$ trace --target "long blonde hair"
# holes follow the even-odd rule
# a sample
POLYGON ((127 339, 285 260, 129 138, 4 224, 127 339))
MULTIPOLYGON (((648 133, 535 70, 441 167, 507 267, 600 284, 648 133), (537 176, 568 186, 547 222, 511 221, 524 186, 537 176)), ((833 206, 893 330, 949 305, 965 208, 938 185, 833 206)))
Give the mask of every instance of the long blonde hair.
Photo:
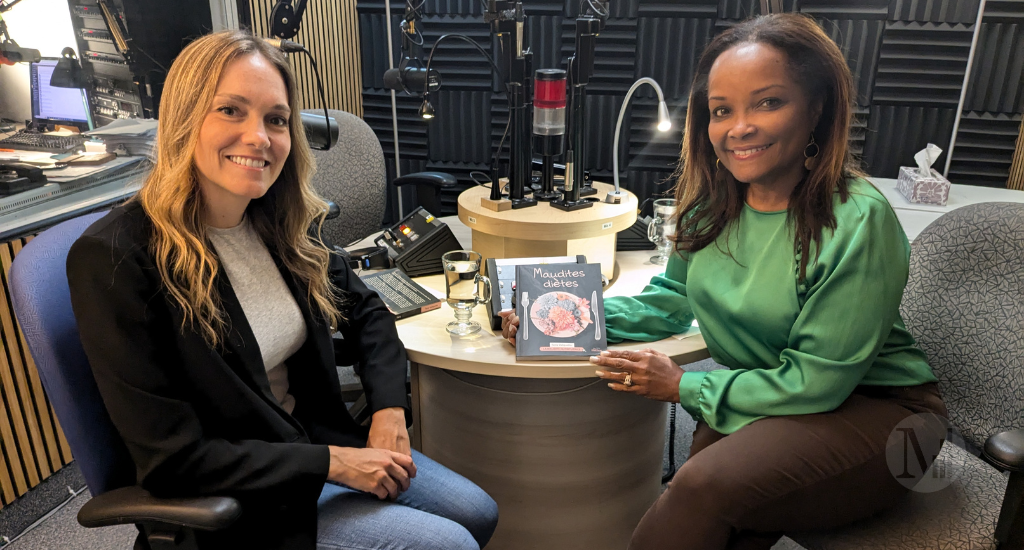
POLYGON ((223 31, 201 37, 184 48, 171 67, 163 91, 158 135, 156 164, 136 197, 153 224, 149 248, 168 294, 184 313, 182 331, 190 324, 213 346, 222 343, 229 328, 215 281, 220 269, 217 257, 209 243, 203 217, 204 206, 194 159, 201 127, 212 104, 220 77, 229 63, 245 55, 260 55, 278 69, 286 86, 291 113, 289 123, 291 150, 280 175, 264 196, 249 203, 246 213, 251 224, 268 248, 308 290, 307 298, 314 315, 318 311, 334 327, 344 319, 337 305, 341 295, 328 278, 329 250, 309 228, 322 226, 326 205, 311 186, 314 160, 302 127, 294 76, 283 53, 251 34, 240 31, 223 31))

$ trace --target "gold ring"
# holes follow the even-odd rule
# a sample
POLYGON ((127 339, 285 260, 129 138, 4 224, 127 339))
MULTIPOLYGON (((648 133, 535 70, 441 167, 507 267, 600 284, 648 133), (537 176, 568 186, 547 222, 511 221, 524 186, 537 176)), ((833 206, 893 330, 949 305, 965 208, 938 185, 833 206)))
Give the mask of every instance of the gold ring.
POLYGON ((631 373, 627 372, 624 379, 623 384, 623 385, 628 387, 632 386, 632 382, 631 373))

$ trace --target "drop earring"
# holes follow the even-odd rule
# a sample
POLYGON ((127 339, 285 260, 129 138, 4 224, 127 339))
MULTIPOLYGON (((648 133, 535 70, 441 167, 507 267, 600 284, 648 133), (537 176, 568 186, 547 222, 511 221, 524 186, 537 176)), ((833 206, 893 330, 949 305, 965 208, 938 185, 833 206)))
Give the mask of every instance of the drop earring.
POLYGON ((810 141, 805 148, 804 153, 805 158, 804 166, 807 170, 811 170, 817 165, 817 157, 820 151, 820 147, 816 143, 812 132, 810 137, 810 141), (813 146, 813 154, 809 153, 809 151, 813 146))
POLYGON ((721 164, 720 159, 716 157, 716 170, 720 170, 721 168, 721 164))

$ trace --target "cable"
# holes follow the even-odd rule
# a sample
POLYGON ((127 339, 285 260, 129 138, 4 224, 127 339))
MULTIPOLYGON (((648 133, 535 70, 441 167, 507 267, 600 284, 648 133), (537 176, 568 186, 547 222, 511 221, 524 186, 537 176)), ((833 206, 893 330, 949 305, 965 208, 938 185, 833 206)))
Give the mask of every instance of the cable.
MULTIPOLYGON (((492 59, 481 46, 467 36, 460 34, 444 34, 434 44, 428 57, 426 68, 427 75, 430 75, 430 68, 433 56, 441 42, 449 38, 458 38, 467 42, 477 49, 485 58, 491 66, 496 74, 501 75, 500 71, 492 59)), ((425 95, 428 91, 430 78, 424 80, 424 87, 423 92, 425 95)))
POLYGON ((328 149, 332 145, 331 143, 330 118, 328 114, 322 80, 315 60, 311 53, 307 48, 303 47, 302 50, 308 57, 313 70, 317 77, 317 81, 318 89, 324 114, 328 132, 328 149))
POLYGON ((481 171, 474 170, 469 172, 469 176, 477 185, 482 187, 489 188, 492 181, 489 175, 481 171), (477 178, 474 174, 479 174, 486 178, 486 182, 481 180, 477 178))
POLYGON ((666 483, 673 478, 677 470, 675 463, 675 439, 677 407, 676 403, 671 403, 669 435, 669 468, 667 473, 662 478, 662 484, 666 483))
POLYGON ((603 18, 607 18, 609 14, 609 10, 602 11, 599 4, 595 4, 594 0, 581 0, 578 10, 582 15, 582 10, 583 2, 586 1, 589 5, 590 9, 599 17, 603 18))
POLYGON ((143 49, 133 42, 134 49, 140 52, 144 55, 158 67, 162 70, 164 74, 168 73, 168 69, 160 63, 143 49))

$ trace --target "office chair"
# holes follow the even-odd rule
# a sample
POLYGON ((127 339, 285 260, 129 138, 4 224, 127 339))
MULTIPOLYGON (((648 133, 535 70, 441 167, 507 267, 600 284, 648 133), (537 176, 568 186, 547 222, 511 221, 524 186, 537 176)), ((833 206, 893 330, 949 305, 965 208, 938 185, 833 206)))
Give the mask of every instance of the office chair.
POLYGON ((947 440, 932 468, 952 478, 951 486, 934 493, 910 492, 897 507, 874 517, 828 533, 786 533, 809 550, 898 549, 1019 550, 1024 548, 1024 338, 1024 203, 984 203, 966 206, 946 214, 927 227, 913 243, 909 278, 901 308, 907 327, 919 343, 935 373, 953 426, 958 430, 967 446, 980 450, 981 458, 947 440))
MULTIPOLYGON (((382 147, 372 129, 359 117, 343 111, 329 110, 329 115, 338 121, 339 137, 337 145, 326 151, 313 151, 318 165, 312 183, 320 195, 338 206, 338 213, 329 217, 323 226, 323 236, 328 243, 343 247, 381 230, 385 210, 386 170, 382 147)), ((440 216, 440 196, 443 189, 453 188, 458 183, 454 176, 441 172, 417 172, 397 178, 392 182, 396 187, 413 186, 420 205, 433 215, 440 216)), ((350 412, 358 422, 364 422, 370 417, 364 393, 352 366, 339 364, 343 400, 350 404, 350 412)), ((346 355, 343 342, 337 334, 335 340, 336 355, 342 357, 346 355)), ((413 207, 405 207, 406 214, 412 211, 413 207)), ((309 110, 315 114, 323 111, 309 110)))
MULTIPOLYGON (((337 120, 339 127, 339 137, 337 145, 326 151, 313 151, 318 166, 312 184, 325 199, 335 202, 340 208, 340 216, 324 223, 324 237, 332 244, 346 246, 381 229, 385 210, 386 172, 383 150, 373 130, 359 117, 343 111, 329 110, 329 115, 337 120)), ((415 188, 419 204, 432 214, 440 216, 440 195, 442 190, 454 187, 457 182, 454 176, 441 172, 420 172, 397 177, 393 183, 396 187, 411 186, 415 188)), ((405 214, 411 212, 414 208, 406 207, 405 214)), ((315 114, 323 111, 308 110, 315 114)))
POLYGON ((218 530, 230 526, 241 514, 240 504, 232 497, 179 498, 169 499, 154 497, 136 484, 134 463, 107 413, 82 346, 72 309, 66 271, 66 258, 70 246, 91 224, 102 216, 102 211, 66 221, 45 231, 29 242, 13 261, 9 275, 13 308, 44 387, 93 498, 79 511, 78 520, 85 528, 135 523, 141 532, 135 550, 189 549, 195 547, 194 530, 218 530))

